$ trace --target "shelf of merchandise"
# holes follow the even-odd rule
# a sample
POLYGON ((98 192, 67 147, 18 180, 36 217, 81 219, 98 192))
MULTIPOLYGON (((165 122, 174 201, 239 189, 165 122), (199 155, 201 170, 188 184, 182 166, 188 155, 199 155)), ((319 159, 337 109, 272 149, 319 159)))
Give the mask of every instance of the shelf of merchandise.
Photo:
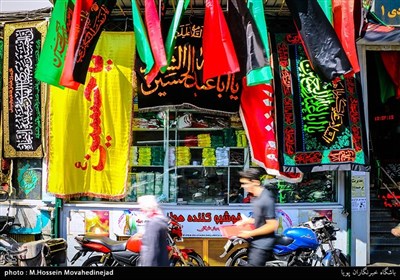
MULTIPOLYGON (((215 118, 223 119, 225 127, 190 127, 180 128, 176 127, 178 119, 182 114, 190 113, 200 117, 205 116, 212 121, 214 116, 204 112, 193 110, 176 110, 172 111, 164 111, 162 120, 148 120, 153 126, 157 125, 160 127, 132 127, 133 135, 132 148, 137 150, 132 152, 137 154, 130 157, 137 159, 138 155, 138 150, 145 148, 148 152, 156 148, 163 151, 164 155, 155 165, 147 158, 145 163, 138 161, 131 161, 131 174, 136 174, 140 173, 144 176, 152 176, 144 174, 151 173, 157 173, 157 175, 162 176, 162 197, 160 199, 165 202, 176 203, 188 200, 188 197, 185 198, 179 197, 179 192, 187 187, 182 184, 186 184, 184 173, 193 170, 201 170, 204 174, 199 175, 199 183, 203 189, 208 186, 206 181, 208 172, 224 171, 219 177, 224 180, 223 185, 227 186, 224 191, 221 184, 221 191, 228 193, 233 183, 231 178, 233 173, 237 170, 242 169, 249 164, 249 151, 247 145, 242 147, 234 146, 226 146, 224 141, 213 147, 210 140, 207 145, 188 143, 200 135, 207 137, 209 141, 211 137, 218 137, 223 140, 224 136, 224 130, 229 129, 233 130, 229 125, 229 117, 215 116, 215 118), (203 152, 208 152, 215 156, 216 150, 226 152, 226 157, 223 163, 204 163, 204 159, 203 152), (233 165, 231 156, 235 154, 242 158, 240 161, 234 160, 233 165), (183 156, 179 155, 179 150, 183 149, 188 154, 183 156), (188 141, 185 137, 192 137, 188 141)), ((136 194, 135 196, 142 194, 152 194, 161 195, 157 191, 153 191, 149 188, 136 194)), ((137 189, 141 186, 137 184, 137 180, 132 180, 132 187, 137 189)), ((217 203, 214 198, 212 203, 211 198, 203 204, 213 204, 217 203)), ((188 203, 198 204, 198 201, 188 201, 188 203)), ((239 127, 232 131, 244 129, 239 127)), ((140 117, 140 112, 134 115, 140 117)))

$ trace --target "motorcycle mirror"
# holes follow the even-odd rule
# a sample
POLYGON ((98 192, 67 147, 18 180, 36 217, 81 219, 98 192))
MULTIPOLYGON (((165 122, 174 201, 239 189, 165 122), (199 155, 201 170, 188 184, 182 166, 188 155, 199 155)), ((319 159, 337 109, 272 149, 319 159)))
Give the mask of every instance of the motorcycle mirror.
POLYGON ((6 190, 0 189, 0 202, 4 202, 8 200, 9 196, 9 194, 6 190))

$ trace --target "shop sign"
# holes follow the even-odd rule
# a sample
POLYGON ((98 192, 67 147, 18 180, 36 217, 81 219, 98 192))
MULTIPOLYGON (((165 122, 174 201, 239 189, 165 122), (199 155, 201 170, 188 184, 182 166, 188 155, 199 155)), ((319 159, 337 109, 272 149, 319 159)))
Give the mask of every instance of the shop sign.
POLYGON ((373 11, 376 16, 386 24, 388 25, 395 26, 400 26, 400 1, 386 0, 375 0, 374 2, 373 11))
MULTIPOLYGON (((144 230, 145 218, 141 214, 139 208, 134 207, 123 211, 115 210, 104 210, 100 211, 92 210, 72 210, 70 214, 70 219, 67 226, 68 230, 67 234, 77 235, 78 234, 88 233, 97 234, 114 238, 121 235, 131 235, 144 230), (128 227, 130 232, 125 232, 128 227)), ((175 220, 182 225, 183 233, 183 238, 204 238, 223 237, 219 226, 225 226, 232 225, 241 219, 252 217, 252 209, 181 209, 165 209, 165 214, 175 220)), ((298 210, 290 210, 276 209, 276 215, 280 223, 281 230, 297 225, 299 223, 298 216, 298 210)), ((316 216, 315 211, 309 216, 316 216)), ((310 219, 307 216, 306 220, 310 219)))

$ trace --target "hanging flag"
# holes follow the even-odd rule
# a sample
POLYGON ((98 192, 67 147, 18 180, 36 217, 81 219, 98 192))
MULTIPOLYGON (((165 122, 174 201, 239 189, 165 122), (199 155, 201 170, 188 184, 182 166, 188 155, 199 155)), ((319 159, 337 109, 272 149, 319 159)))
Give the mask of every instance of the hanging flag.
POLYGON ((294 183, 302 181, 303 173, 280 172, 280 169, 278 159, 278 153, 276 141, 274 121, 274 103, 273 88, 271 84, 265 84, 249 87, 247 85, 246 76, 243 79, 243 87, 240 104, 239 114, 245 130, 248 141, 249 140, 251 156, 252 161, 265 169, 268 173, 286 181, 294 183))
POLYGON ((332 1, 336 1, 334 0, 317 0, 318 3, 322 9, 325 15, 328 19, 331 24, 333 24, 333 16, 332 5, 332 1))
POLYGON ((63 88, 64 87, 59 84, 61 75, 63 70, 68 41, 68 28, 71 23, 67 23, 67 14, 72 15, 74 6, 71 0, 56 0, 50 19, 48 30, 35 72, 35 78, 48 84, 63 88))
POLYGON ((287 0, 286 3, 293 17, 296 28, 301 38, 307 56, 311 63, 312 67, 322 80, 329 82, 334 80, 352 71, 350 62, 333 27, 330 23, 317 1, 313 0, 305 0, 301 1, 295 0, 287 0))
POLYGON ((352 70, 350 74, 354 74, 360 72, 360 68, 358 60, 357 50, 356 45, 354 17, 354 0, 332 0, 333 6, 334 28, 338 37, 349 60, 351 64, 352 70))
POLYGON ((239 63, 236 54, 230 33, 222 10, 218 0, 206 0, 205 11, 203 34, 203 75, 202 79, 204 84, 208 78, 209 79, 222 75, 232 74, 240 71, 239 63))
POLYGON ((228 5, 229 7, 226 18, 230 25, 228 25, 240 67, 240 77, 246 76, 252 70, 261 68, 269 64, 269 62, 260 34, 252 16, 244 1, 240 0, 229 0, 228 5))
POLYGON ((153 68, 154 64, 154 59, 148 38, 148 35, 136 0, 132 0, 132 13, 134 29, 135 39, 136 43, 137 53, 145 65, 144 74, 148 74, 151 69, 153 68))
POLYGON ((380 54, 387 73, 395 86, 396 92, 396 98, 400 98, 400 71, 399 67, 400 59, 400 53, 397 51, 381 51, 380 54))
POLYGON ((113 9, 116 3, 116 0, 96 0, 91 6, 88 18, 87 18, 82 31, 75 53, 75 61, 73 72, 73 80, 80 83, 80 84, 84 84, 86 79, 87 73, 93 52, 102 31, 104 25, 108 20, 113 9))
POLYGON ((256 23, 267 57, 268 63, 266 66, 259 68, 250 70, 246 77, 248 87, 249 86, 266 83, 270 82, 273 78, 272 69, 270 63, 271 59, 270 58, 270 50, 269 46, 268 33, 264 10, 264 5, 263 0, 247 0, 247 6, 256 23))
POLYGON ((67 88, 61 89, 50 85, 49 102, 48 142, 47 183, 47 191, 60 198, 89 195, 96 197, 119 199, 125 197, 128 177, 130 146, 131 148, 131 124, 133 108, 133 90, 136 86, 132 73, 133 69, 135 44, 133 32, 116 32, 104 31, 101 35, 92 56, 91 66, 88 70, 88 78, 86 83, 75 91, 67 88))
MULTIPOLYGON (((374 55, 375 66, 368 66, 368 69, 374 68, 376 72, 376 76, 378 77, 379 85, 379 94, 380 98, 379 101, 384 104, 391 98, 396 96, 397 87, 392 79, 388 73, 389 69, 385 68, 385 66, 383 62, 384 58, 383 56, 390 51, 379 51, 375 52, 370 52, 374 55)), ((400 65, 390 61, 390 56, 386 57, 388 63, 395 65, 400 65)), ((368 74, 369 74, 370 70, 369 69, 368 74)), ((374 75, 372 73, 371 77, 374 75)), ((399 79, 396 81, 400 81, 399 79)))
POLYGON ((153 67, 150 71, 145 78, 148 85, 152 82, 159 72, 161 68, 166 66, 167 62, 164 44, 161 29, 160 19, 158 15, 156 6, 154 0, 145 0, 145 21, 149 37, 151 49, 154 57, 155 63, 153 67))
POLYGON ((173 54, 176 42, 176 33, 184 13, 186 10, 190 2, 190 0, 179 0, 176 11, 175 11, 169 31, 167 37, 165 45, 167 64, 167 65, 161 68, 161 72, 164 73, 169 65, 173 54))
POLYGON ((60 85, 76 90, 79 86, 81 84, 73 80, 73 72, 74 58, 78 40, 79 40, 83 27, 89 15, 89 11, 92 4, 94 0, 76 0, 71 22, 71 25, 68 38, 68 46, 64 64, 64 66, 60 80, 60 85))

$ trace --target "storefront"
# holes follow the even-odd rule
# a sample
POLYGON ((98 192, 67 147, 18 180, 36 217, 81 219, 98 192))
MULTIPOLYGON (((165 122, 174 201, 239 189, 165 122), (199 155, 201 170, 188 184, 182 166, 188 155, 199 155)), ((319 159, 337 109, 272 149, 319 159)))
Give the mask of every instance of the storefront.
MULTIPOLYGON (((226 260, 220 258, 226 239, 222 237, 219 226, 233 224, 244 216, 252 216, 251 196, 243 192, 239 185, 238 171, 251 165, 249 148, 242 127, 235 117, 214 116, 204 112, 192 110, 186 112, 139 113, 133 121, 141 127, 133 127, 134 141, 131 152, 131 177, 128 195, 123 199, 111 202, 100 199, 85 197, 65 201, 62 208, 61 224, 61 232, 68 240, 68 244, 74 244, 74 236, 88 232, 99 232, 117 240, 133 234, 141 228, 142 219, 135 202, 140 195, 152 194, 158 197, 166 214, 182 224, 184 241, 180 246, 192 248, 202 255, 208 266, 223 265, 226 260), (169 152, 162 153, 168 158, 160 158, 155 150, 166 148, 169 152), (169 117, 169 121, 157 119, 160 115, 169 117), (224 143, 224 139, 230 139, 230 147, 224 143), (189 119, 179 128, 182 119, 189 119), (173 127, 163 125, 169 122, 173 127), (174 152, 181 148, 182 153, 174 152), (165 134, 170 138, 164 139, 165 134), (215 140, 219 135, 220 141, 215 140)), ((280 231, 287 228, 309 220, 312 216, 326 215, 336 222, 340 230, 336 246, 348 254, 346 190, 346 172, 328 171, 305 174, 301 183, 288 183, 282 180, 277 187, 277 213, 280 223, 280 231)), ((70 255, 75 250, 69 249, 70 255)))

